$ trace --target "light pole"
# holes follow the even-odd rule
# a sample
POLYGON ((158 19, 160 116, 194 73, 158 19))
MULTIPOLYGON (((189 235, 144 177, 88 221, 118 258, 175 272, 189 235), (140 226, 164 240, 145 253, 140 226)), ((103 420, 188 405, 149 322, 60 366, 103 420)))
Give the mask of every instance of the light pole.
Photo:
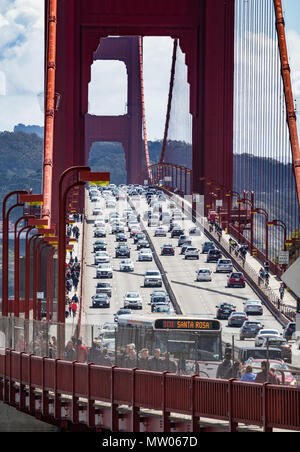
POLYGON ((24 206, 24 203, 20 202, 20 194, 27 194, 27 190, 16 190, 18 191, 13 191, 7 194, 3 200, 2 211, 3 230, 2 231, 2 316, 8 316, 8 277, 9 269, 8 271, 9 259, 9 216, 11 212, 14 208, 24 206), (10 198, 15 195, 17 198, 16 203, 7 210, 7 203, 10 198))

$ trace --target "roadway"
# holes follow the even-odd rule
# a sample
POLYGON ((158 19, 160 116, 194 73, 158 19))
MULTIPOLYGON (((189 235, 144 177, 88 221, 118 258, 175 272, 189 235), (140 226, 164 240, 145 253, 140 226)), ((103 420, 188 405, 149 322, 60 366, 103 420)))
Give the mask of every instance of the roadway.
MULTIPOLYGON (((163 265, 165 273, 182 311, 186 315, 198 315, 214 318, 216 314, 216 306, 227 301, 235 304, 237 311, 244 311, 243 303, 248 299, 258 299, 257 295, 248 284, 243 288, 226 288, 227 275, 215 273, 216 263, 206 263, 206 255, 200 253, 200 260, 185 260, 183 256, 179 254, 180 250, 177 246, 178 238, 170 238, 170 233, 167 233, 167 237, 154 237, 155 227, 150 227, 142 220, 143 214, 149 207, 144 196, 138 199, 134 198, 130 201, 141 216, 142 227, 147 231, 163 265), (213 282, 197 282, 195 278, 196 270, 200 267, 210 268, 213 273, 213 282), (175 249, 175 256, 160 256, 160 247, 167 243, 174 245, 175 249)), ((94 325, 94 338, 104 322, 113 322, 113 316, 123 305, 123 297, 127 291, 139 291, 143 299, 143 311, 132 311, 139 313, 150 313, 149 299, 154 288, 144 288, 143 283, 143 277, 146 270, 156 268, 155 262, 137 262, 138 252, 127 231, 128 243, 131 248, 131 258, 135 266, 134 272, 124 273, 119 271, 119 263, 122 258, 115 258, 115 249, 117 245, 114 235, 110 233, 110 226, 107 225, 107 250, 111 257, 111 262, 114 272, 113 279, 103 280, 111 282, 113 290, 111 299, 110 308, 91 308, 91 297, 95 294, 97 282, 94 261, 93 244, 96 239, 93 236, 95 216, 91 213, 94 207, 101 207, 106 218, 110 212, 117 211, 121 214, 128 205, 126 201, 118 201, 116 208, 106 209, 104 197, 98 202, 91 202, 86 190, 86 219, 84 238, 83 287, 83 308, 81 325, 94 325)), ((227 320, 221 320, 223 328, 223 340, 231 343, 233 335, 236 346, 254 346, 254 340, 239 341, 239 328, 227 327, 227 320)), ((250 316, 262 322, 265 328, 274 328, 281 332, 282 328, 278 321, 274 318, 268 309, 264 306, 263 316, 250 316)), ((203 242, 208 240, 203 234, 199 237, 193 237, 192 243, 201 250, 203 242)), ((186 233, 195 224, 185 217, 183 223, 186 233)), ((85 334, 88 345, 90 342, 90 328, 88 327, 85 334)))

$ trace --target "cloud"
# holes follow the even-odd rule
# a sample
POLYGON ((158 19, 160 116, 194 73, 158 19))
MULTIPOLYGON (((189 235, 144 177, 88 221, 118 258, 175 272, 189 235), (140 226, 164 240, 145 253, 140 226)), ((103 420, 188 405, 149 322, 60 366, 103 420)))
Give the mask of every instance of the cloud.
POLYGON ((0 110, 6 114, 1 113, 0 126, 0 130, 11 130, 14 124, 25 121, 21 118, 27 118, 27 122, 32 123, 33 119, 38 121, 39 125, 42 120, 42 113, 40 109, 36 107, 37 102, 36 97, 38 93, 44 89, 44 12, 43 10, 44 2, 40 0, 0 0, 0 68, 1 72, 0 81, 0 110), (18 115, 13 118, 7 115, 14 113, 18 115), (10 105, 13 101, 16 105, 10 105), (33 118, 29 113, 33 112, 33 118), (22 102, 26 99, 26 103, 22 102))

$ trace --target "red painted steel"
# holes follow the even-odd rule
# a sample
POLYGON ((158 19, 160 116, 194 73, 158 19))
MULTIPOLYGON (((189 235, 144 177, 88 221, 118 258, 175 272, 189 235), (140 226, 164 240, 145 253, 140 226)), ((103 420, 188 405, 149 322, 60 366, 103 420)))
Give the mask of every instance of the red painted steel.
POLYGON ((47 22, 46 33, 46 41, 47 45, 46 52, 46 82, 45 105, 45 126, 44 149, 43 174, 43 207, 42 211, 44 219, 47 219, 49 227, 51 222, 52 202, 52 189, 53 155, 54 118, 55 106, 55 84, 56 62, 56 32, 57 10, 57 0, 45 0, 45 13, 47 22))
MULTIPOLYGON (((229 422, 229 431, 235 431, 239 423, 260 426, 266 431, 276 428, 292 430, 300 430, 300 389, 282 386, 274 386, 266 384, 246 383, 234 380, 214 380, 204 379, 197 376, 179 376, 172 374, 129 369, 111 368, 88 364, 39 357, 6 349, 5 355, 0 355, 0 399, 13 406, 17 406, 15 395, 19 392, 19 404, 18 408, 35 416, 42 416, 49 423, 55 417, 57 421, 63 422, 62 405, 69 407, 69 421, 79 425, 79 411, 78 398, 84 399, 85 424, 90 427, 95 426, 95 401, 113 403, 106 408, 102 408, 102 422, 98 426, 118 431, 125 417, 118 414, 116 407, 121 404, 133 408, 128 415, 127 431, 139 431, 141 421, 145 427, 146 413, 140 419, 138 411, 143 409, 160 411, 162 424, 161 429, 147 431, 170 431, 169 413, 175 413, 192 416, 189 431, 199 430, 198 420, 202 417, 229 422), (43 402, 37 409, 35 401, 38 396, 36 390, 41 390, 43 402), (25 384, 29 387, 29 406, 26 407, 25 392, 25 384), (103 411, 108 411, 110 416, 104 416, 103 411), (54 400, 51 399, 50 392, 54 394, 54 400), (54 409, 51 415, 50 404, 54 409), (15 383, 20 384, 19 390, 15 383)), ((155 414, 150 412, 148 427, 152 425, 151 418, 155 414)))

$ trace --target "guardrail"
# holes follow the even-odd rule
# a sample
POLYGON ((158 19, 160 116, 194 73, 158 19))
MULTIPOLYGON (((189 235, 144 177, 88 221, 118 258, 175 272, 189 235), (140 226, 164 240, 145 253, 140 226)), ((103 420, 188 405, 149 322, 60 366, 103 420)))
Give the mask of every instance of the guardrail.
POLYGON ((49 423, 59 424, 71 431, 79 424, 89 431, 102 430, 138 432, 138 431, 159 432, 182 431, 201 432, 201 417, 228 422, 228 430, 232 432, 237 431, 239 422, 262 427, 265 432, 270 431, 274 428, 300 431, 300 389, 290 387, 253 383, 247 383, 234 380, 211 380, 193 376, 178 376, 174 374, 103 366, 39 357, 6 349, 4 355, 0 355, 0 400, 19 410, 49 423))

